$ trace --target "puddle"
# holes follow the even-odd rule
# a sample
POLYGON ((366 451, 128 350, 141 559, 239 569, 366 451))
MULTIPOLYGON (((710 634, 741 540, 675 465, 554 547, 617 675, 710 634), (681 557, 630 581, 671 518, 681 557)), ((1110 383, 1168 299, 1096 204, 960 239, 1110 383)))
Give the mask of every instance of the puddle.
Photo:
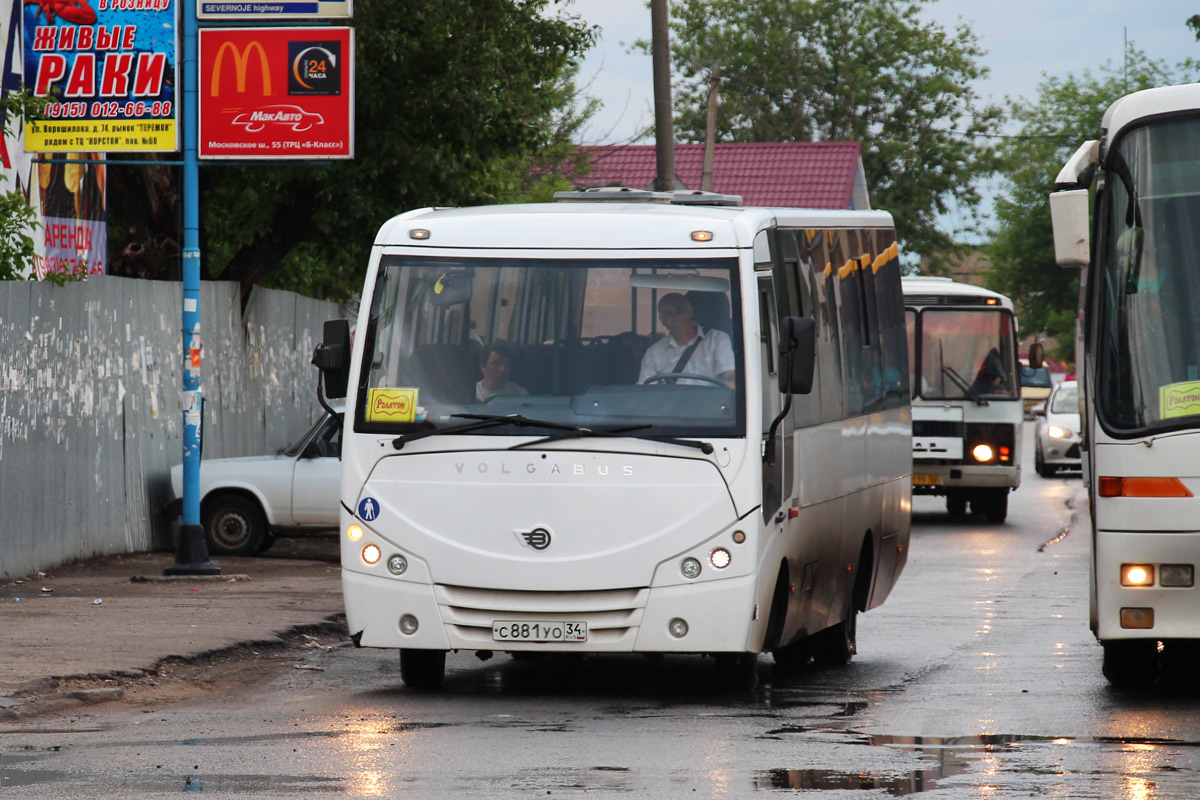
POLYGON ((67 776, 64 772, 52 770, 10 770, 0 766, 0 789, 36 785, 42 783, 53 782, 62 780, 67 776))
POLYGON ((834 771, 808 769, 804 770, 786 770, 778 769, 760 772, 755 775, 755 788, 761 790, 798 790, 802 789, 825 790, 883 790, 894 796, 912 794, 937 788, 932 781, 932 777, 945 777, 941 775, 927 775, 927 771, 915 771, 906 775, 882 775, 869 772, 852 773, 841 773, 834 771))

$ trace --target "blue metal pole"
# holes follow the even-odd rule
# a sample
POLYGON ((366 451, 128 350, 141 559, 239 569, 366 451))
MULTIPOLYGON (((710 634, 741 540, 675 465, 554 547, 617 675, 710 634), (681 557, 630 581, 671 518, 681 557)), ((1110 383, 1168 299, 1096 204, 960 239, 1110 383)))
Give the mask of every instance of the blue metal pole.
POLYGON ((182 78, 183 104, 181 108, 184 156, 181 199, 184 211, 182 321, 183 358, 181 406, 183 413, 183 508, 175 563, 164 570, 166 575, 194 575, 219 574, 221 569, 210 562, 203 530, 200 523, 199 493, 200 487, 201 360, 199 206, 197 140, 198 120, 197 84, 198 60, 198 26, 195 0, 177 0, 183 7, 182 78))

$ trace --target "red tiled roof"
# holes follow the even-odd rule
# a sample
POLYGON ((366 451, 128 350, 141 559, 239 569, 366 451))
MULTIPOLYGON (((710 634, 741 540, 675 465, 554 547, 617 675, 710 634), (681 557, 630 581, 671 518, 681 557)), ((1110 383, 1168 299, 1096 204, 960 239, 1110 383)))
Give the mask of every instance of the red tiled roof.
MULTIPOLYGON (((713 192, 743 196, 743 205, 806 208, 850 209, 860 158, 860 146, 858 142, 718 143, 714 147, 713 192)), ((621 185, 637 189, 651 189, 656 177, 656 155, 654 145, 604 145, 582 147, 591 157, 592 172, 575 182, 579 188, 613 185, 621 185)), ((675 176, 689 189, 700 189, 704 146, 700 144, 677 144, 675 152, 675 176)))

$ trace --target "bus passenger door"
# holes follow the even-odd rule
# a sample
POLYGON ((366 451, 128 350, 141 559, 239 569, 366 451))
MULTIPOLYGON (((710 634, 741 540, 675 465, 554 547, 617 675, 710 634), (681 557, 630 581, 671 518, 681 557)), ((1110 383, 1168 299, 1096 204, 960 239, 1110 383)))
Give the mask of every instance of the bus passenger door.
POLYGON ((771 449, 766 447, 767 437, 773 422, 783 408, 783 399, 779 390, 779 345, 778 310, 772 276, 768 274, 759 276, 758 291, 758 305, 760 321, 760 340, 762 423, 762 437, 765 455, 762 470, 763 520, 769 524, 780 511, 783 499, 791 495, 793 444, 791 414, 782 420, 775 432, 773 462, 768 459, 771 449))

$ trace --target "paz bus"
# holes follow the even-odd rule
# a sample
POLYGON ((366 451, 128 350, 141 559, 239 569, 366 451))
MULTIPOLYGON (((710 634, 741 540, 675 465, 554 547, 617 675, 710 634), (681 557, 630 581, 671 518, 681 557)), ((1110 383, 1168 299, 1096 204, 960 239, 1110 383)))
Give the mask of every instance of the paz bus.
POLYGON ((941 277, 904 277, 903 282, 912 395, 913 454, 913 493, 945 497, 948 512, 958 516, 970 511, 998 524, 1006 519, 1009 493, 1021 484, 1020 459, 1023 408, 1017 358, 1017 323, 1010 298, 984 288, 941 277))
POLYGON ((780 663, 847 663, 856 651, 856 615, 883 603, 906 562, 910 527, 911 437, 899 261, 891 216, 880 212, 741 208, 733 197, 624 191, 565 193, 557 203, 409 211, 386 222, 375 238, 352 346, 347 321, 330 322, 314 357, 330 397, 346 396, 341 489, 341 560, 347 623, 357 645, 399 649, 402 680, 423 687, 442 682, 447 651, 530 653, 683 653, 714 655, 719 682, 751 687, 757 679, 757 654, 770 651, 780 663), (660 358, 679 329, 695 357, 660 358))
POLYGON ((1056 257, 1061 266, 1082 268, 1080 317, 1077 327, 1077 375, 1080 383, 1084 478, 1090 499, 1091 537, 1090 625, 1104 649, 1103 673, 1115 685, 1154 683, 1165 660, 1192 656, 1200 637, 1195 565, 1200 556, 1200 379, 1200 328, 1195 321, 1200 302, 1200 107, 1200 84, 1137 91, 1114 102, 1104 114, 1099 138, 1082 144, 1058 174, 1050 199, 1056 257))

